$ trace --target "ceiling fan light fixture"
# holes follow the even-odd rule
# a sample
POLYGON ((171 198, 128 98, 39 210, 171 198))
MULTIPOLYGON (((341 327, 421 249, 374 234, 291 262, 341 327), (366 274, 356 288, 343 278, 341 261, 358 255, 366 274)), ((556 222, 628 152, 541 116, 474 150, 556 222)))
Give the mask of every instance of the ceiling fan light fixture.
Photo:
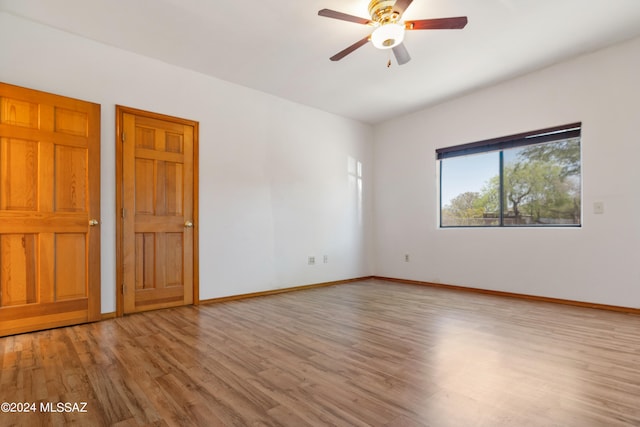
POLYGON ((379 26, 371 35, 371 41, 374 46, 379 49, 390 49, 402 43, 404 38, 405 30, 405 26, 397 23, 390 23, 379 26))

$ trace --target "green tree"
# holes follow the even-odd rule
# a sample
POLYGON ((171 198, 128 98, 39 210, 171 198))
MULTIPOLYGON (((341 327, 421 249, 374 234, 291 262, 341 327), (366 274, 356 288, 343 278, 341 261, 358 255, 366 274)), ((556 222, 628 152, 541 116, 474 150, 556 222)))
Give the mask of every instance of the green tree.
POLYGON ((580 138, 574 138, 548 143, 528 146, 520 150, 519 156, 524 160, 533 161, 540 161, 553 163, 562 166, 562 173, 563 177, 580 175, 580 138))
POLYGON ((558 220, 563 219, 576 219, 576 211, 575 206, 579 206, 579 189, 576 184, 578 180, 572 179, 565 175, 565 169, 560 165, 552 161, 532 160, 534 161, 518 161, 504 166, 504 193, 505 201, 508 211, 507 215, 513 217, 516 224, 531 223, 542 223, 544 219, 558 220))
POLYGON ((443 210, 443 225, 476 225, 478 218, 483 218, 483 210, 476 205, 481 193, 476 192, 466 192, 460 194, 451 200, 447 206, 443 210))
POLYGON ((539 195, 543 190, 544 182, 542 178, 544 174, 541 162, 518 162, 504 166, 504 195, 507 207, 515 218, 515 224, 521 224, 524 222, 522 218, 521 207, 529 203, 535 203, 539 195))
POLYGON ((580 190, 581 158, 579 137, 542 144, 529 146, 519 150, 518 155, 519 160, 536 166, 543 173, 530 177, 538 182, 537 186, 542 190, 528 202, 528 210, 535 222, 541 222, 541 217, 552 220, 567 221, 576 224, 580 222, 580 209, 581 201, 580 190))
POLYGON ((500 180, 498 174, 484 183, 480 193, 480 197, 476 200, 476 207, 480 207, 483 209, 485 216, 489 216, 498 217, 500 209, 500 180))

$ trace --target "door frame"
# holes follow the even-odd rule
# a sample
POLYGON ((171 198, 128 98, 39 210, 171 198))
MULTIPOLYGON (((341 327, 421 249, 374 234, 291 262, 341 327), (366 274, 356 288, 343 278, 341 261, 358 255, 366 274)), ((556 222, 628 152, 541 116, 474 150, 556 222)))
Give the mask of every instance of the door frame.
MULTIPOLYGON (((124 114, 131 114, 158 120, 173 122, 193 127, 193 224, 193 305, 199 305, 199 196, 199 151, 198 147, 199 137, 199 123, 195 121, 161 114, 119 105, 116 105, 116 137, 115 141, 116 149, 116 268, 116 316, 120 317, 124 315, 124 272, 123 239, 124 222, 123 213, 123 199, 124 195, 123 188, 123 134, 124 114)), ((133 214, 132 211, 126 214, 133 214)))

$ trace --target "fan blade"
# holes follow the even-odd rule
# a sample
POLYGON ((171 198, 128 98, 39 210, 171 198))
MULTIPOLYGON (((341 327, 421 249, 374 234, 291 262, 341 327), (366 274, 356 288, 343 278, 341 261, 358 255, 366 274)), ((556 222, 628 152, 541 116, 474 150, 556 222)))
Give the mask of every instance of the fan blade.
POLYGON ((398 13, 401 17, 405 11, 409 6, 412 2, 414 0, 397 0, 393 7, 393 10, 398 13))
POLYGON ((407 30, 418 30, 441 29, 461 29, 465 27, 468 21, 466 16, 458 17, 434 19, 430 19, 411 21, 406 21, 405 26, 407 30))
POLYGON ((336 54, 329 59, 332 61, 337 61, 343 58, 357 49, 361 47, 366 44, 369 40, 370 36, 367 36, 350 46, 336 54))
POLYGON ((355 16, 336 11, 328 9, 322 9, 318 11, 318 15, 330 18, 336 19, 367 25, 372 23, 372 21, 368 19, 362 18, 355 16))
POLYGON ((400 44, 392 48, 394 54, 397 61, 399 65, 403 65, 410 61, 412 59, 411 58, 403 42, 400 44))

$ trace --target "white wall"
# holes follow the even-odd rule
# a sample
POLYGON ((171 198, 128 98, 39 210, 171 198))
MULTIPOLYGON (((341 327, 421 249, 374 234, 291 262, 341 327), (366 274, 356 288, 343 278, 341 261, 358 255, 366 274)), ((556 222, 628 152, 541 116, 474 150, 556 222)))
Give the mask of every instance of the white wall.
POLYGON ((375 127, 374 164, 374 231, 376 275, 631 307, 640 307, 640 139, 639 135, 640 101, 640 38, 560 64, 416 113, 386 122, 375 127), (439 229, 436 222, 438 210, 436 148, 449 146, 570 123, 582 121, 583 227, 578 229, 439 229), (592 214, 595 201, 604 202, 604 215, 592 214), (404 253, 410 254, 410 263, 404 262, 404 253))
POLYGON ((115 104, 196 120, 200 123, 200 296, 204 299, 371 275, 369 233, 372 149, 372 130, 370 126, 296 104, 265 94, 81 38, 5 14, 0 13, 0 81, 99 103, 102 107, 101 185, 102 223, 102 312, 113 312, 115 306, 115 104), (359 207, 357 190, 350 182, 347 168, 349 156, 364 163, 364 204, 359 207), (306 265, 309 255, 316 256, 316 266, 306 265), (322 258, 326 253, 329 262, 324 265, 322 258))
POLYGON ((0 81, 91 101, 102 104, 102 312, 115 311, 115 103, 200 121, 200 294, 202 299, 364 276, 372 274, 640 308, 640 226, 636 217, 640 213, 639 176, 640 141, 634 124, 640 115, 640 39, 621 44, 383 124, 372 127, 313 109, 0 13, 0 81), (583 122, 583 228, 577 229, 438 229, 435 148, 449 146, 577 121, 583 122), (349 157, 364 162, 364 203, 359 206, 357 189, 346 171, 349 157), (596 200, 605 203, 605 215, 593 215, 592 206, 596 200), (308 255, 316 256, 316 266, 307 266, 308 255), (411 255, 410 263, 403 262, 405 252, 411 255), (370 225, 371 212, 375 212, 373 231, 370 225), (326 253, 330 263, 321 263, 326 253))

